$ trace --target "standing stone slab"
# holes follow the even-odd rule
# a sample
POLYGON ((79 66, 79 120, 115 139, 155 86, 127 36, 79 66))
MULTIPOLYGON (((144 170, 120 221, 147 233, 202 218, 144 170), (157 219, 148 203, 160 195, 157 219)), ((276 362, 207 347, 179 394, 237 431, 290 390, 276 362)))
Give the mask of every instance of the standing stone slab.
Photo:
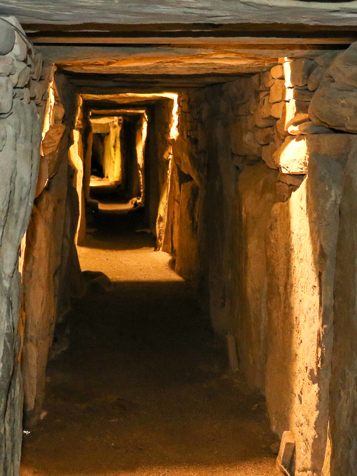
POLYGON ((34 423, 42 410, 48 353, 53 337, 54 328, 56 320, 56 312, 59 282, 58 281, 61 261, 67 193, 68 159, 68 137, 64 137, 58 159, 60 163, 56 174, 50 181, 48 186, 36 200, 27 235, 24 280, 24 306, 26 317, 22 366, 24 377, 25 406, 24 407, 26 424, 30 425, 34 423))
POLYGON ((357 133, 357 97, 356 93, 357 83, 357 41, 348 48, 337 56, 327 70, 321 82, 312 99, 309 109, 309 115, 314 124, 328 127, 349 132, 357 133))
POLYGON ((197 225, 197 219, 199 195, 199 188, 194 181, 190 181, 181 185, 180 206, 179 229, 179 237, 178 248, 176 258, 176 266, 175 270, 178 274, 186 279, 193 279, 198 268, 198 248, 197 225))
POLYGON ((263 162, 254 166, 249 167, 240 174, 239 181, 239 192, 240 216, 238 223, 239 248, 235 254, 233 260, 237 265, 237 269, 233 276, 241 275, 235 291, 239 296, 236 312, 238 323, 237 335, 239 344, 238 348, 241 368, 251 386, 264 390, 265 384, 265 365, 267 357, 267 339, 268 317, 266 302, 267 298, 267 270, 265 246, 265 240, 272 208, 277 200, 276 187, 278 171, 269 168, 263 162))
POLYGON ((18 476, 20 463, 22 432, 22 389, 21 376, 18 364, 18 355, 20 347, 20 337, 17 330, 18 326, 21 300, 20 295, 20 275, 18 271, 18 254, 21 241, 28 225, 35 192, 40 154, 41 128, 34 103, 26 104, 15 98, 13 105, 13 112, 4 122, 7 132, 5 145, 0 154, 0 270, 0 474, 6 476, 18 476))
POLYGON ((356 144, 351 153, 345 172, 343 194, 340 209, 340 227, 338 239, 335 290, 334 346, 331 385, 331 426, 332 448, 331 476, 355 476, 357 466, 357 317, 357 175, 357 149, 356 144))
POLYGON ((269 331, 266 396, 273 430, 281 436, 284 431, 292 431, 296 441, 296 476, 317 476, 322 474, 326 450, 329 413, 329 390, 333 336, 333 295, 337 240, 344 160, 340 160, 315 153, 309 159, 308 176, 287 202, 276 204, 273 208, 267 251, 269 268, 268 295, 269 331))

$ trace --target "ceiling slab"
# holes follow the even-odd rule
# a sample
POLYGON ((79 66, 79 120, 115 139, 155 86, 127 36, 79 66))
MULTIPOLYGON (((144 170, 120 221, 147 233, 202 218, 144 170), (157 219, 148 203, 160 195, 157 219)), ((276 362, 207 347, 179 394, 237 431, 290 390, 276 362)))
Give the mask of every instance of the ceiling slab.
POLYGON ((264 45, 260 48, 255 45, 249 45, 242 48, 234 47, 197 48, 189 47, 160 47, 156 46, 140 47, 130 47, 47 46, 37 47, 38 51, 42 53, 46 61, 57 64, 69 77, 70 81, 74 81, 83 86, 91 74, 92 85, 101 83, 105 79, 112 86, 116 86, 115 82, 127 79, 136 83, 139 76, 145 82, 160 81, 171 75, 173 81, 183 82, 187 76, 193 82, 209 83, 221 81, 220 75, 233 75, 252 74, 264 71, 278 62, 279 58, 286 56, 294 57, 307 56, 312 58, 324 52, 339 49, 345 49, 347 45, 332 46, 328 45, 288 45, 264 45), (106 74, 112 78, 103 78, 106 74))
POLYGON ((139 106, 146 106, 154 103, 159 100, 167 99, 172 100, 175 98, 175 94, 163 92, 159 93, 129 93, 107 94, 80 94, 85 104, 87 102, 91 104, 97 102, 100 106, 101 110, 106 108, 102 104, 123 105, 127 105, 127 104, 139 106))
POLYGON ((299 0, 219 0, 175 0, 55 0, 9 0, 0 2, 0 10, 2 15, 15 15, 21 23, 64 24, 99 23, 134 24, 165 23, 211 23, 218 24, 241 23, 286 23, 320 25, 349 25, 354 26, 356 21, 357 6, 355 1, 337 2, 315 2, 299 0))
POLYGON ((215 37, 151 37, 126 37, 94 35, 84 35, 86 36, 74 35, 28 35, 34 45, 44 45, 48 44, 55 45, 127 45, 142 46, 149 45, 162 46, 199 48, 206 47, 234 48, 254 45, 255 47, 270 46, 285 46, 290 45, 295 47, 299 45, 347 45, 355 41, 357 37, 356 33, 348 35, 344 32, 343 36, 330 33, 328 37, 285 37, 271 37, 273 36, 263 37, 254 35, 241 37, 225 37, 221 38, 215 37))
POLYGON ((159 93, 163 91, 172 92, 178 92, 195 88, 200 88, 237 79, 237 74, 231 75, 223 75, 181 76, 183 77, 173 76, 152 76, 132 75, 115 77, 115 80, 110 81, 106 79, 100 80, 91 79, 91 75, 87 75, 87 79, 78 80, 74 79, 69 80, 79 94, 111 94, 135 92, 140 93, 148 92, 155 93, 159 93))
POLYGON ((92 116, 119 116, 124 114, 125 115, 137 115, 141 116, 141 115, 145 114, 146 110, 144 109, 130 109, 125 108, 121 109, 92 109, 89 111, 92 116))

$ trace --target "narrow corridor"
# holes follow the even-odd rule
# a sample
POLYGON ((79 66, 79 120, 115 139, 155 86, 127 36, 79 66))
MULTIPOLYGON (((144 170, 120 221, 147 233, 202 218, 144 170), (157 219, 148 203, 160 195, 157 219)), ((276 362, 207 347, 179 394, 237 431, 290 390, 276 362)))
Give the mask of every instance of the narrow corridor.
POLYGON ((275 474, 275 456, 270 447, 276 440, 269 429, 264 400, 259 394, 250 392, 237 375, 229 374, 224 344, 212 332, 208 318, 199 308, 189 287, 170 267, 168 254, 154 251, 155 243, 151 235, 135 232, 135 228, 140 228, 140 213, 136 210, 125 215, 101 212, 94 230, 79 251, 82 269, 103 272, 111 279, 112 285, 99 278, 90 282, 85 296, 77 301, 70 317, 69 349, 49 362, 45 406, 48 413, 25 438, 21 476, 40 475, 72 475, 209 476, 213 475, 264 476, 275 474))

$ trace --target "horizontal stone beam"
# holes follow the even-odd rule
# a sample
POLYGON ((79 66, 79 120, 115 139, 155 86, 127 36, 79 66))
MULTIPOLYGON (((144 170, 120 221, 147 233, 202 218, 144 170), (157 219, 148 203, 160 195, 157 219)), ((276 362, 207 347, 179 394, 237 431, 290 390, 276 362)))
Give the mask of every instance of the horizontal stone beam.
POLYGON ((34 35, 30 37, 34 45, 56 44, 93 45, 141 45, 174 46, 207 47, 222 46, 227 47, 232 46, 253 45, 257 47, 260 45, 269 46, 278 45, 300 47, 303 45, 349 45, 355 41, 356 37, 351 35, 321 38, 301 37, 303 38, 269 37, 254 36, 246 37, 227 37, 223 38, 209 37, 174 37, 136 37, 96 36, 56 36, 34 35))
POLYGON ((38 23, 67 24, 90 23, 142 24, 155 23, 208 23, 219 24, 242 23, 287 23, 317 25, 355 25, 355 16, 357 12, 356 2, 333 3, 327 2, 310 2, 294 0, 277 0, 273 2, 266 0, 222 0, 218 2, 214 0, 178 0, 174 2, 170 0, 125 0, 109 2, 105 0, 50 0, 1 0, 0 7, 3 15, 15 15, 21 23, 38 23))

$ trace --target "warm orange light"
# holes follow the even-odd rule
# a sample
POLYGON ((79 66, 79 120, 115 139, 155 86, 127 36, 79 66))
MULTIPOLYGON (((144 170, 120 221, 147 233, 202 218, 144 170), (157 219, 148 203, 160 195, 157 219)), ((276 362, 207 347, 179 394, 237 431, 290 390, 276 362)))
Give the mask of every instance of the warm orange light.
POLYGON ((82 95, 83 100, 104 100, 116 102, 119 104, 129 103, 132 107, 135 102, 139 102, 145 100, 153 100, 157 99, 166 98, 171 99, 173 102, 172 114, 170 130, 170 139, 173 140, 177 139, 179 133, 178 130, 178 94, 174 93, 166 92, 160 93, 125 93, 104 95, 86 94, 82 95))

